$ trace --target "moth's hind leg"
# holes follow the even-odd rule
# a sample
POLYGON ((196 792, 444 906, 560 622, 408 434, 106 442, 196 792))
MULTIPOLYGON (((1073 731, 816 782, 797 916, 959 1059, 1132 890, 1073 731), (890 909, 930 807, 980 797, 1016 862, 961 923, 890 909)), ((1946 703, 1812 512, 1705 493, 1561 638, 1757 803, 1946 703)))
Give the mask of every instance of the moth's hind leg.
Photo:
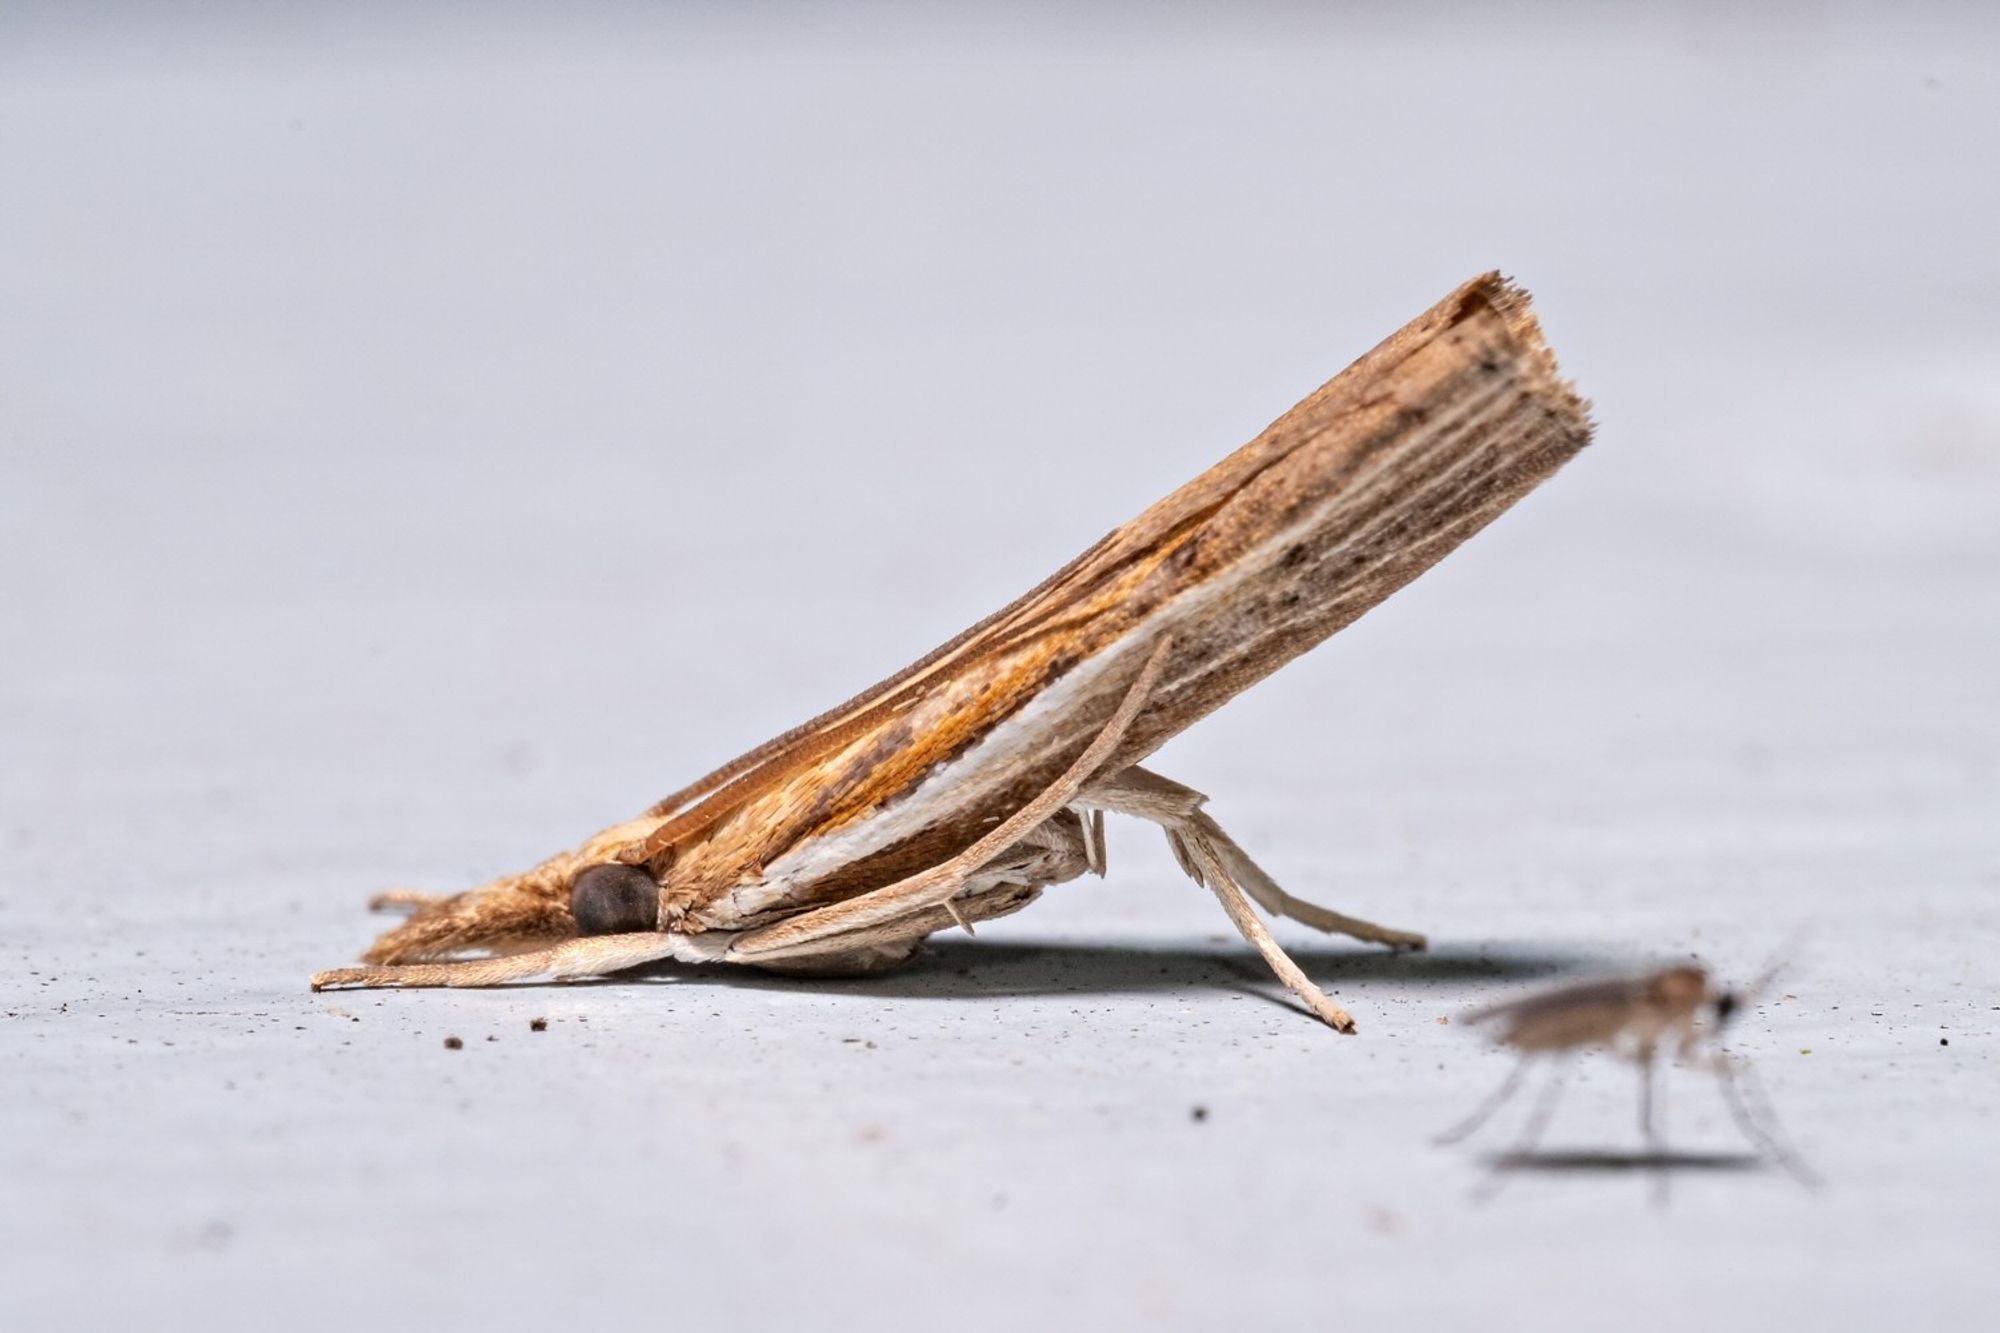
POLYGON ((1205 832, 1254 900, 1269 911, 1326 933, 1340 933, 1365 942, 1383 944, 1393 949, 1419 951, 1427 949, 1427 937, 1419 932, 1386 926, 1344 913, 1295 897, 1284 890, 1233 841, 1205 811, 1196 811, 1191 820, 1205 832))
POLYGON ((1092 810, 1103 809, 1148 820, 1163 828, 1182 868, 1199 883, 1204 881, 1199 859, 1190 852, 1192 839, 1205 843, 1247 895, 1267 912, 1289 918, 1326 933, 1341 933, 1360 940, 1406 950, 1425 950, 1428 941, 1422 933, 1380 925, 1297 898, 1284 890, 1202 809, 1207 796, 1136 765, 1110 778, 1093 783, 1076 803, 1092 810))

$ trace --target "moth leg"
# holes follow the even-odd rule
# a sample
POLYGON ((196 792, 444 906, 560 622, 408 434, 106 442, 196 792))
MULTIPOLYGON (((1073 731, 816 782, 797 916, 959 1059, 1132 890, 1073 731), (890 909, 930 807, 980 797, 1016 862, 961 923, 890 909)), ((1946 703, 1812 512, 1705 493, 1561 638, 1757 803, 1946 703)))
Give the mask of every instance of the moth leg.
POLYGON ((965 922, 981 922, 1016 912, 1036 899, 1042 891, 1038 885, 1007 882, 988 890, 974 890, 944 906, 918 909, 878 925, 802 943, 739 960, 761 969, 788 975, 816 977, 846 977, 870 975, 886 971, 912 959, 926 936, 965 922))
POLYGON ((550 948, 512 955, 459 961, 350 967, 315 973, 310 980, 311 989, 399 987, 483 987, 540 978, 562 980, 601 975, 680 954, 688 947, 685 938, 657 931, 575 938, 550 948))
POLYGON ((1171 647, 1172 639, 1162 636, 1109 719, 1064 773, 1027 803, 964 850, 937 865, 902 880, 737 936, 725 956, 727 961, 753 963, 801 946, 907 918, 926 909, 935 909, 948 925, 952 919, 942 905, 960 895, 978 872, 1070 805, 1112 754, 1158 682, 1171 647))
POLYGON ((1087 870, 1101 878, 1106 874, 1107 864, 1104 830, 1104 812, 1101 808, 1080 811, 1082 848, 1087 870))
POLYGON ((1278 885, 1203 809, 1207 796, 1135 765, 1111 778, 1093 783, 1079 799, 1078 805, 1139 817, 1164 828, 1180 862, 1192 878, 1198 878, 1178 842, 1190 828, 1200 831, 1246 893, 1268 912, 1294 920, 1326 933, 1341 933, 1360 940, 1400 949, 1425 950, 1428 939, 1421 933, 1389 927, 1329 909, 1291 895, 1278 885))
POLYGON ((926 936, 957 926, 971 933, 971 925, 1014 913, 1035 900, 1047 884, 1073 879, 1088 869, 1083 819, 1065 809, 1035 828, 1020 842, 968 877, 958 895, 936 906, 915 908, 877 925, 823 936, 737 961, 784 974, 818 976, 855 976, 883 972, 912 958, 926 936))
POLYGON ((1212 890, 1241 934, 1262 956, 1281 981, 1316 1016, 1339 1032, 1351 1034, 1357 1029, 1351 1016, 1322 992, 1280 946, 1253 909, 1242 887, 1238 884, 1214 843, 1203 829, 1191 821, 1169 832, 1169 838, 1182 864, 1197 881, 1212 890))
POLYGON ((1364 942, 1381 944, 1397 950, 1424 951, 1429 945, 1424 933, 1387 926, 1330 909, 1296 897, 1286 892, 1203 811, 1193 817, 1204 826, 1253 898, 1274 914, 1285 916, 1324 933, 1339 933, 1364 942))

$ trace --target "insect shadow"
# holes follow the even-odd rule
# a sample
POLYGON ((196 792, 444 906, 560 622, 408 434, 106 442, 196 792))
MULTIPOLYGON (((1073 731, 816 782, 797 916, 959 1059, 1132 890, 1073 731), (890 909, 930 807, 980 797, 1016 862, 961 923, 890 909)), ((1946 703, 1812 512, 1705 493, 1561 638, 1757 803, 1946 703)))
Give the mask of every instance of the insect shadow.
MULTIPOLYGON (((1256 967, 1256 955, 1229 946, 1180 943, 1110 945, 1028 940, 933 940, 915 961, 893 972, 858 978, 816 978, 774 975, 743 969, 701 973, 705 983, 760 990, 818 989, 904 999, 987 999, 1077 994, 1112 995, 1184 991, 1206 987, 1231 990, 1287 1008, 1292 1001, 1256 967)), ((1438 949, 1417 953, 1307 946, 1288 950, 1307 974, 1333 985, 1348 982, 1424 985, 1536 979, 1606 965, 1602 956, 1549 948, 1438 949)), ((626 973, 622 977, 694 975, 687 966, 665 963, 626 973)))
POLYGON ((1729 1152, 1581 1150, 1532 1150, 1491 1154, 1485 1159, 1488 1166, 1500 1170, 1554 1174, 1580 1174, 1666 1171, 1700 1173, 1758 1172, 1771 1164, 1762 1154, 1747 1151, 1729 1152))
POLYGON ((1512 1150, 1488 1159, 1489 1173, 1474 1199, 1492 1198, 1512 1171, 1523 1169, 1613 1170, 1639 1165, 1653 1170, 1656 1202, 1664 1202, 1668 1172, 1694 1164, 1710 1168, 1734 1164, 1735 1158, 1694 1158, 1666 1149, 1658 1121, 1657 1066, 1677 1060, 1712 1072, 1729 1114, 1757 1153, 1748 1156, 1751 1165, 1777 1164, 1808 1188, 1817 1188, 1820 1179, 1789 1145, 1748 1059, 1725 1048, 1728 1025, 1771 987, 1783 965, 1782 953, 1748 989, 1739 991, 1718 986, 1703 967, 1683 964, 1560 985, 1466 1015, 1466 1023, 1486 1029, 1498 1045, 1518 1056, 1505 1080, 1462 1121, 1436 1137, 1439 1144, 1454 1144, 1474 1134, 1523 1088, 1538 1063, 1548 1068, 1539 1097, 1512 1150), (1631 1155, 1596 1152, 1547 1156, 1537 1148, 1555 1110, 1572 1057, 1592 1051, 1632 1065, 1639 1074, 1639 1123, 1647 1151, 1631 1155))

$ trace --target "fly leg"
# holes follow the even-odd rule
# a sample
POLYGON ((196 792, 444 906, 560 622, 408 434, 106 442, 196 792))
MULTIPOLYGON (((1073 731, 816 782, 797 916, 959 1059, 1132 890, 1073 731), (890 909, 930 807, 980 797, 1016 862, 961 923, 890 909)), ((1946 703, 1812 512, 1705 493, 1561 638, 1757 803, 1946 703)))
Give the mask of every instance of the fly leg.
POLYGON ((1637 1055, 1640 1082, 1639 1119, 1641 1133, 1647 1156, 1654 1168, 1653 1199, 1656 1206, 1664 1206, 1668 1199, 1669 1185, 1665 1142, 1659 1128, 1657 1048, 1651 1041, 1641 1045, 1637 1055))
POLYGON ((1518 1090, 1530 1068, 1533 1055, 1523 1055, 1516 1062, 1506 1078, 1496 1090, 1485 1098, 1469 1116, 1437 1136, 1433 1141, 1436 1145, 1445 1146, 1460 1142, 1478 1129, 1508 1102, 1518 1090))
POLYGON ((1558 1054, 1529 1119, 1509 1150, 1495 1158, 1485 1180, 1474 1193, 1475 1202, 1485 1202, 1496 1196, 1504 1185, 1507 1171, 1524 1163, 1539 1143, 1552 1119, 1564 1087, 1567 1071, 1567 1054, 1558 1054))
POLYGON ((1762 1153, 1777 1163, 1802 1185, 1815 1190, 1821 1183, 1819 1176, 1790 1148, 1776 1127, 1776 1117, 1747 1059, 1718 1049, 1711 1060, 1727 1108, 1744 1136, 1762 1153))

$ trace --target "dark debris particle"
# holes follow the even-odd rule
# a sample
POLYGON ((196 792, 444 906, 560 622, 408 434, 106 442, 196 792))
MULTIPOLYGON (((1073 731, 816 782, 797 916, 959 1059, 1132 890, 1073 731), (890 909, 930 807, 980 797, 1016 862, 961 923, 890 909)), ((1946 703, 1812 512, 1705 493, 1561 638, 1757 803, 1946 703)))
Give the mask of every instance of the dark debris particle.
POLYGON ((529 1026, 531 1031, 536 1032, 543 1032, 547 1030, 548 1026, 547 1018, 539 1017, 531 1019, 529 1026))
POLYGON ((464 1042, 458 1036, 447 1036, 444 1040, 444 1047, 449 1050, 462 1050, 464 1042))
POLYGON ((1190 1119, 1196 1123, 1201 1123, 1207 1120, 1210 1111, 1203 1105, 1194 1105, 1190 1111, 1190 1119))
POLYGON ((1939 1042, 1940 1046, 1949 1046, 1949 1040, 1946 1038, 1940 1038, 1939 1042))

